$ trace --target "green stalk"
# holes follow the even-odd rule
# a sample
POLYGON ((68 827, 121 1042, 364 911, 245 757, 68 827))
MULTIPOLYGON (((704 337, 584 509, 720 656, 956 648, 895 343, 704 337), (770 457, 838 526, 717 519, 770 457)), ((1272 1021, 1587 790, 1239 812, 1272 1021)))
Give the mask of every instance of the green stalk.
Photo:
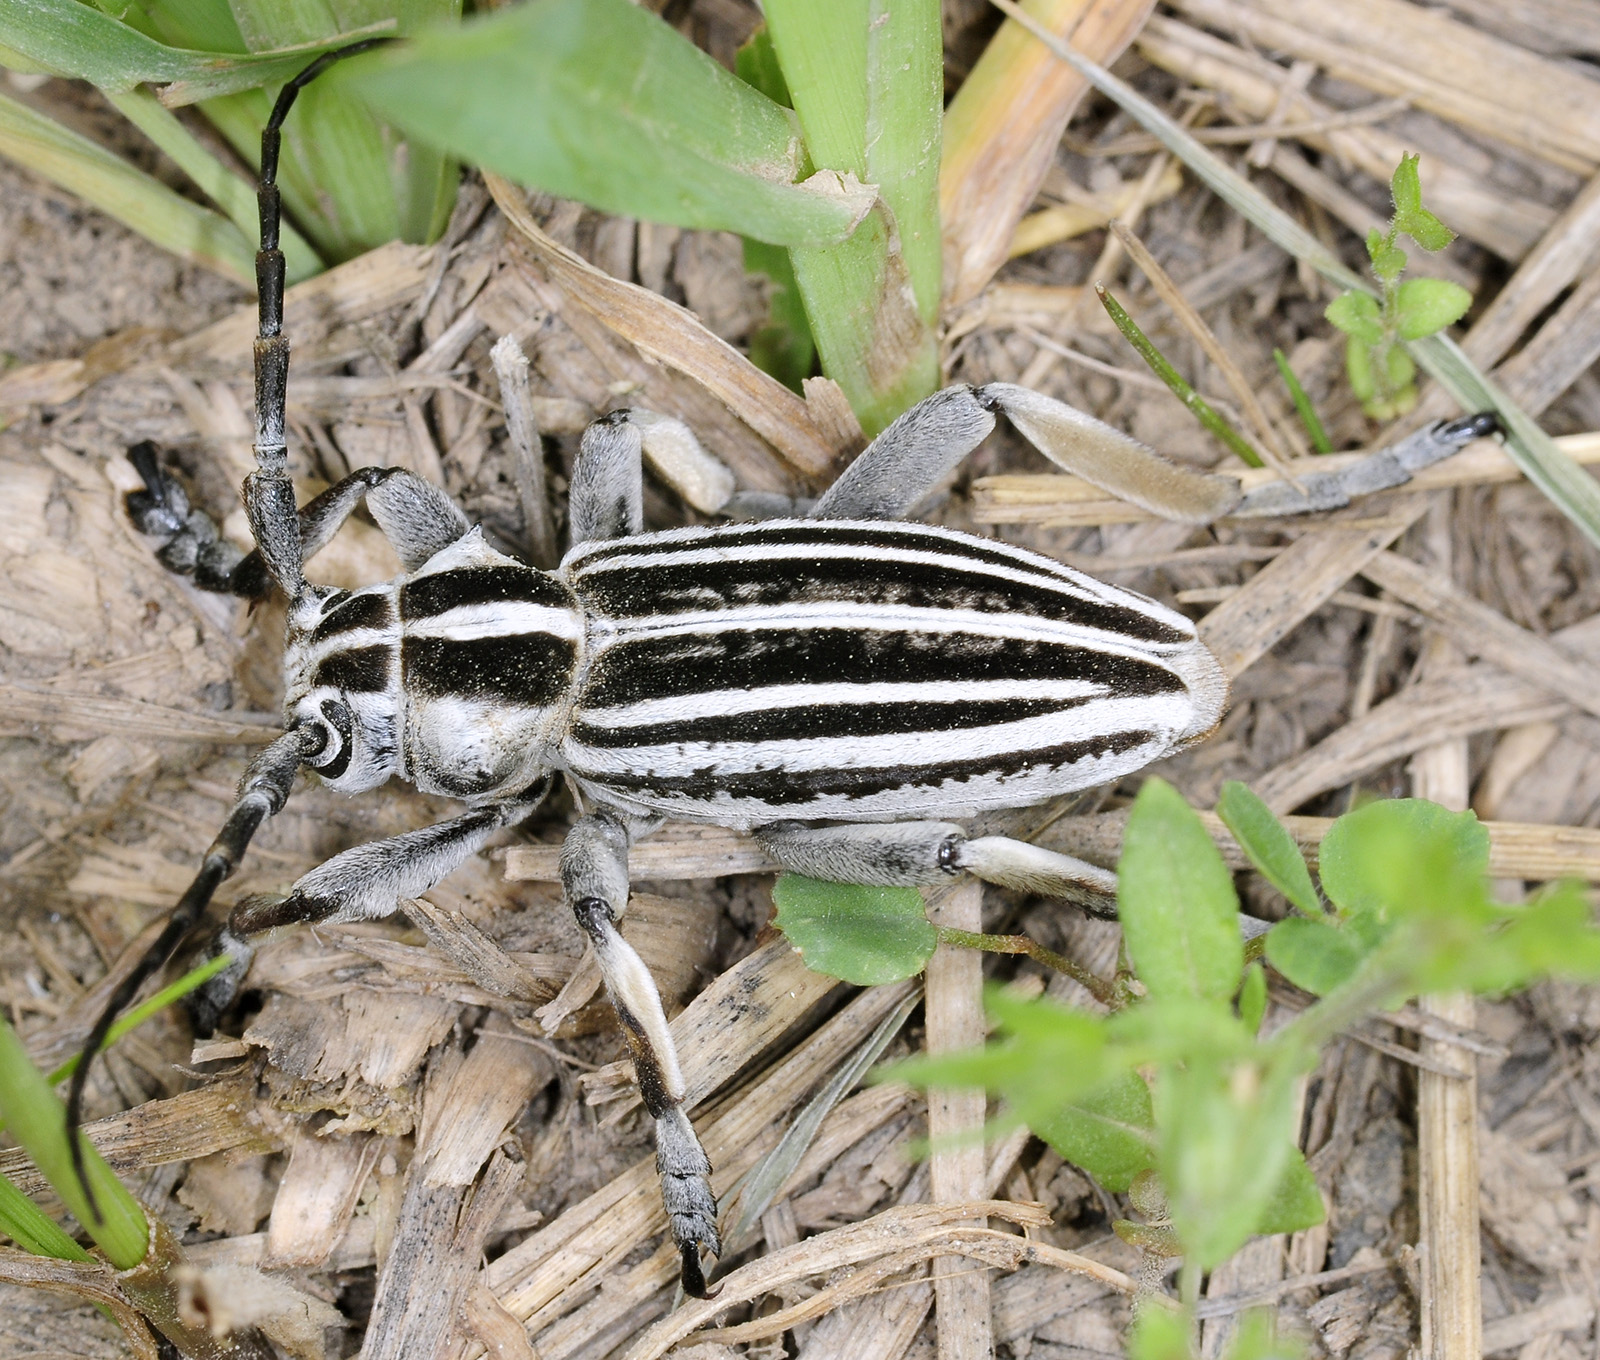
POLYGON ((1280 348, 1274 347, 1273 356, 1302 424, 1317 454, 1327 454, 1333 451, 1331 442, 1309 397, 1292 368, 1287 357, 1280 348))
MULTIPOLYGON (((255 187, 225 167, 188 131, 177 117, 146 92, 137 90, 124 93, 107 92, 106 98, 184 171, 239 229, 247 241, 258 240, 258 214, 255 187)), ((290 224, 283 225, 282 240, 289 284, 297 283, 322 271, 324 265, 312 248, 290 224)))
POLYGON ((74 1169, 64 1107, 44 1077, 33 1064, 16 1033, 4 1019, 0 1017, 0 1117, 71 1212, 83 1224, 109 1261, 120 1270, 130 1270, 145 1260, 150 1228, 143 1211, 80 1131, 83 1163, 99 1214, 95 1213, 74 1169))
POLYGON ((15 100, 0 95, 0 153, 80 197, 167 251, 214 269, 247 286, 253 286, 254 242, 223 216, 186 199, 88 139, 66 129, 15 100))
MULTIPOLYGON (((168 986, 156 992, 113 1024, 107 1034, 103 1048, 108 1049, 125 1035, 199 987, 229 966, 230 960, 226 954, 221 954, 196 967, 168 986)), ((47 1079, 52 1086, 57 1085, 77 1070, 81 1055, 75 1054, 50 1073, 47 1079)))
POLYGON ((1161 379, 1205 428, 1225 444, 1251 467, 1261 468, 1265 464, 1254 447, 1183 378, 1109 291, 1100 284, 1094 290, 1117 328, 1145 361, 1155 375, 1161 379))
POLYGON ((937 180, 942 98, 939 7, 929 0, 770 0, 765 9, 773 42, 813 166, 849 175, 878 189, 879 202, 850 238, 839 246, 792 250, 794 272, 827 374, 842 386, 866 432, 873 435, 913 402, 937 388, 939 375, 935 329, 940 287, 937 180))

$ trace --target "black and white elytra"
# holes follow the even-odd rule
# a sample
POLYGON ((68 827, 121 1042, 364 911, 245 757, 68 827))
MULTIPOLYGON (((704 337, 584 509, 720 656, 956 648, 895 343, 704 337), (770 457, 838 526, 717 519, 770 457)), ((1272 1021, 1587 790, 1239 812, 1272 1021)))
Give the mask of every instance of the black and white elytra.
MULTIPOLYGON (((1197 519, 1322 508, 1400 481, 1491 428, 1481 416, 1425 431, 1342 472, 1242 495, 1234 479, 1184 470, 1065 404, 1010 384, 947 388, 907 411, 852 463, 807 514, 755 523, 641 533, 641 451, 657 415, 617 411, 584 433, 570 495, 571 549, 555 571, 540 571, 492 548, 440 489, 404 470, 363 468, 297 511, 286 469, 284 399, 287 370, 275 176, 278 130, 295 94, 335 53, 286 86, 263 136, 256 463, 243 492, 257 546, 248 556, 226 543, 143 445, 131 455, 147 489, 128 498, 138 527, 162 539, 161 560, 206 588, 257 597, 276 585, 288 599, 283 733, 250 763, 232 813, 160 940, 111 1003, 84 1049, 91 1058, 114 1017, 195 923, 263 820, 281 809, 302 764, 335 789, 356 794, 396 777, 468 804, 458 818, 344 852, 298 880, 286 898, 242 902, 219 937, 235 962, 200 995, 208 1019, 230 1004, 249 964, 252 938, 281 925, 380 918, 434 886, 500 830, 532 814, 559 772, 589 810, 570 830, 560 859, 564 894, 594 948, 655 1124, 664 1198, 688 1293, 706 1293, 701 1250, 720 1251, 709 1163, 682 1108, 684 1085, 655 984, 616 926, 628 903, 628 845, 667 817, 752 830, 778 862, 799 873, 841 882, 921 886, 960 874, 1057 896, 1115 891, 1106 870, 1005 837, 971 838, 948 818, 1028 805, 1118 778, 1205 736, 1224 712, 1228 681, 1187 618, 1136 593, 1099 582, 1039 554, 956 531, 897 521, 1005 417, 1050 458, 1160 511, 1197 519), (363 501, 400 556, 402 576, 351 592, 306 583, 302 567, 363 501)), ((68 1118, 75 1125, 87 1059, 75 1073, 68 1118)))

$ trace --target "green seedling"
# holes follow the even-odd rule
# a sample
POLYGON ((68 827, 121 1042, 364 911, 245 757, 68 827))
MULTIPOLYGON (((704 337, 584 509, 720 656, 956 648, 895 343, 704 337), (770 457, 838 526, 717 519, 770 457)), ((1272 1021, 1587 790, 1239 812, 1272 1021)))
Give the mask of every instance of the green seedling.
POLYGON ((1473 301, 1466 289, 1448 280, 1422 278, 1401 280, 1409 259, 1398 240, 1405 235, 1426 251, 1437 252, 1449 244, 1456 235, 1422 205, 1417 156, 1403 156, 1390 182, 1394 211, 1386 232, 1374 228, 1365 240, 1372 273, 1379 286, 1379 297, 1352 289, 1338 296, 1326 309, 1327 319, 1347 336, 1347 371, 1351 385, 1368 416, 1385 421, 1408 411, 1417 403, 1416 362, 1400 342, 1419 340, 1442 331, 1463 316, 1473 301))
MULTIPOLYGON (((1542 977, 1600 979, 1600 937, 1579 884, 1556 885, 1521 906, 1497 903, 1488 889, 1488 835, 1475 817, 1415 799, 1372 803, 1337 820, 1320 846, 1320 885, 1288 831, 1245 785, 1225 784, 1218 812, 1253 866, 1290 903, 1294 913, 1265 933, 1264 964, 1319 999, 1264 1039, 1260 1030, 1267 1003, 1267 969, 1247 950, 1233 878, 1202 822, 1171 786, 1151 778, 1131 809, 1118 876, 1118 904, 1129 974, 1120 987, 1102 979, 1110 1014, 1093 1014, 991 988, 986 1000, 998 1033, 986 1049, 902 1063, 892 1074, 919 1085, 982 1086, 1003 1098, 1011 1120, 1021 1122, 1111 1192, 1142 1186, 1144 1199, 1164 1205, 1159 1223, 1124 1225, 1138 1246, 1184 1256, 1180 1301, 1191 1305, 1201 1272, 1215 1268, 1253 1235, 1294 1231, 1322 1221, 1323 1198, 1296 1144, 1296 1087, 1329 1042, 1363 1015, 1430 991, 1512 992, 1542 977)), ((907 976, 921 968, 937 942, 959 943, 921 920, 909 893, 893 904, 894 930, 875 934, 866 902, 842 903, 862 891, 812 883, 803 920, 780 893, 780 927, 800 944, 813 968, 829 956, 819 937, 846 916, 851 928, 836 941, 839 959, 854 954, 862 938, 877 940, 873 966, 885 976, 907 976)), ((1179 1315, 1174 1331, 1146 1308, 1134 1353, 1189 1358, 1189 1324, 1179 1315)), ((1240 1355, 1289 1356, 1296 1353, 1266 1333, 1240 1331, 1240 1355)))

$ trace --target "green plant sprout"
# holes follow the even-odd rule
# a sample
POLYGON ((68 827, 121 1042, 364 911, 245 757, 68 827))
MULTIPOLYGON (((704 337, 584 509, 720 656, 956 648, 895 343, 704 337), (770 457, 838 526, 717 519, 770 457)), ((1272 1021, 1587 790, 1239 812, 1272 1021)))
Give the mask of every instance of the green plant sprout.
POLYGON ((1386 232, 1373 228, 1365 241, 1372 272, 1379 286, 1379 297, 1351 289, 1341 294, 1326 308, 1325 317, 1347 336, 1347 371, 1351 386, 1369 417, 1388 420, 1411 410, 1417 402, 1416 363, 1401 343, 1437 334, 1461 318, 1471 305, 1471 294, 1453 281, 1427 278, 1400 280, 1409 258, 1398 242, 1402 234, 1430 253, 1444 249, 1456 235, 1422 205, 1417 155, 1404 155, 1392 176, 1391 191, 1394 211, 1386 232))
MULTIPOLYGON (((1320 846, 1319 884, 1288 831, 1244 784, 1225 784, 1217 812, 1254 867, 1288 901, 1294 912, 1248 947, 1232 875, 1199 818, 1169 784, 1151 778, 1132 805, 1118 875, 1118 902, 1129 969, 1100 988, 1112 1011, 1101 1015, 991 989, 986 997, 998 1038, 984 1049, 902 1063, 890 1075, 923 1086, 982 1086, 1005 1099, 1008 1120, 1025 1125, 1110 1192, 1139 1191, 1144 1205, 1162 1205, 1156 1223, 1120 1223, 1117 1230, 1142 1250, 1183 1256, 1179 1301, 1192 1310, 1201 1279, 1254 1235, 1295 1231, 1322 1221, 1323 1198, 1296 1144, 1296 1088, 1327 1043, 1366 1013, 1399 1005, 1419 993, 1460 990, 1505 994, 1544 976, 1600 979, 1600 941, 1583 888, 1574 882, 1549 887, 1525 905, 1498 904, 1489 894, 1487 833, 1474 817, 1419 800, 1377 801, 1337 819, 1320 846), (1318 999, 1263 1038, 1268 978, 1257 952, 1276 973, 1318 999)), ((938 935, 910 903, 883 889, 833 889, 837 894, 879 893, 891 896, 896 928, 874 933, 861 904, 832 913, 853 927, 828 944, 821 886, 780 879, 778 925, 804 952, 808 965, 846 977, 863 941, 873 940, 872 981, 911 975, 925 964, 938 935)), ((1153 1323, 1138 1355, 1187 1357, 1189 1351, 1164 1349, 1167 1323, 1153 1323)), ((1289 1355, 1257 1337, 1247 1355, 1289 1355)))

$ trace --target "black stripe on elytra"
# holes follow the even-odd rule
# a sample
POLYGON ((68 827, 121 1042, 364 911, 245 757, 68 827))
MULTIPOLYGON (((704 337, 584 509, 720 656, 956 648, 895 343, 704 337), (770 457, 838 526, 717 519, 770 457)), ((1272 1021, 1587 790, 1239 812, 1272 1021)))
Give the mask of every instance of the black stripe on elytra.
POLYGON ((605 726, 581 721, 571 729, 572 740, 599 749, 622 749, 690 742, 749 743, 805 739, 838 739, 848 741, 871 736, 948 732, 1001 725, 1076 708, 1090 701, 1089 696, 1063 698, 877 702, 797 702, 791 705, 638 726, 605 726))
POLYGON ((331 686, 346 693, 369 692, 382 692, 389 689, 394 651, 392 644, 376 644, 371 646, 342 649, 331 653, 320 661, 312 681, 312 687, 331 686))
POLYGON ((1154 661, 1114 654, 1085 645, 953 632, 821 628, 723 629, 682 635, 650 636, 614 643, 598 655, 580 700, 580 711, 720 690, 747 690, 785 684, 966 682, 991 680, 1088 681, 1119 697, 1182 692, 1183 680, 1154 661))
POLYGON ((364 629, 386 629, 394 624, 394 614, 391 597, 386 591, 381 593, 359 594, 346 597, 326 612, 312 633, 312 642, 320 642, 342 633, 364 629))
POLYGON ((693 563, 653 563, 583 576, 577 587, 586 606, 606 616, 622 619, 736 608, 785 607, 806 604, 850 604, 1018 615, 1085 626, 1135 641, 1181 645, 1189 635, 1139 610, 1108 601, 1086 599, 1058 583, 1005 580, 954 555, 932 563, 864 555, 860 557, 788 558, 777 561, 731 558, 693 563))
POLYGON ((569 686, 577 649, 572 641, 545 633, 534 632, 470 639, 406 637, 401 648, 403 686, 420 697, 457 697, 495 701, 527 707, 543 707, 555 703, 569 686))
MULTIPOLYGON (((865 555, 896 548, 940 553, 979 564, 1038 574, 1044 584, 1066 585, 1089 591, 1108 587, 1049 558, 1026 550, 964 534, 937 531, 927 526, 894 522, 871 526, 844 526, 821 521, 808 524, 786 524, 779 526, 707 526, 690 533, 670 531, 597 546, 572 563, 574 576, 581 579, 591 567, 602 568, 611 557, 650 557, 710 547, 736 552, 739 548, 775 545, 803 548, 817 545, 854 547, 865 555)), ((1144 599, 1133 592, 1120 592, 1144 599)))
POLYGON ((890 791, 916 788, 939 789, 977 779, 1005 780, 1137 749, 1156 740, 1154 732, 1137 730, 1104 734, 1079 741, 967 759, 867 769, 794 770, 780 767, 737 773, 717 769, 715 764, 681 777, 588 772, 575 762, 572 773, 609 788, 650 796, 716 803, 728 797, 776 806, 792 806, 831 796, 862 800, 890 791))
POLYGON ((570 594, 555 578, 532 568, 509 565, 456 568, 409 580, 400 589, 401 618, 412 621, 433 617, 460 606, 509 602, 524 602, 567 609, 574 603, 570 594))

